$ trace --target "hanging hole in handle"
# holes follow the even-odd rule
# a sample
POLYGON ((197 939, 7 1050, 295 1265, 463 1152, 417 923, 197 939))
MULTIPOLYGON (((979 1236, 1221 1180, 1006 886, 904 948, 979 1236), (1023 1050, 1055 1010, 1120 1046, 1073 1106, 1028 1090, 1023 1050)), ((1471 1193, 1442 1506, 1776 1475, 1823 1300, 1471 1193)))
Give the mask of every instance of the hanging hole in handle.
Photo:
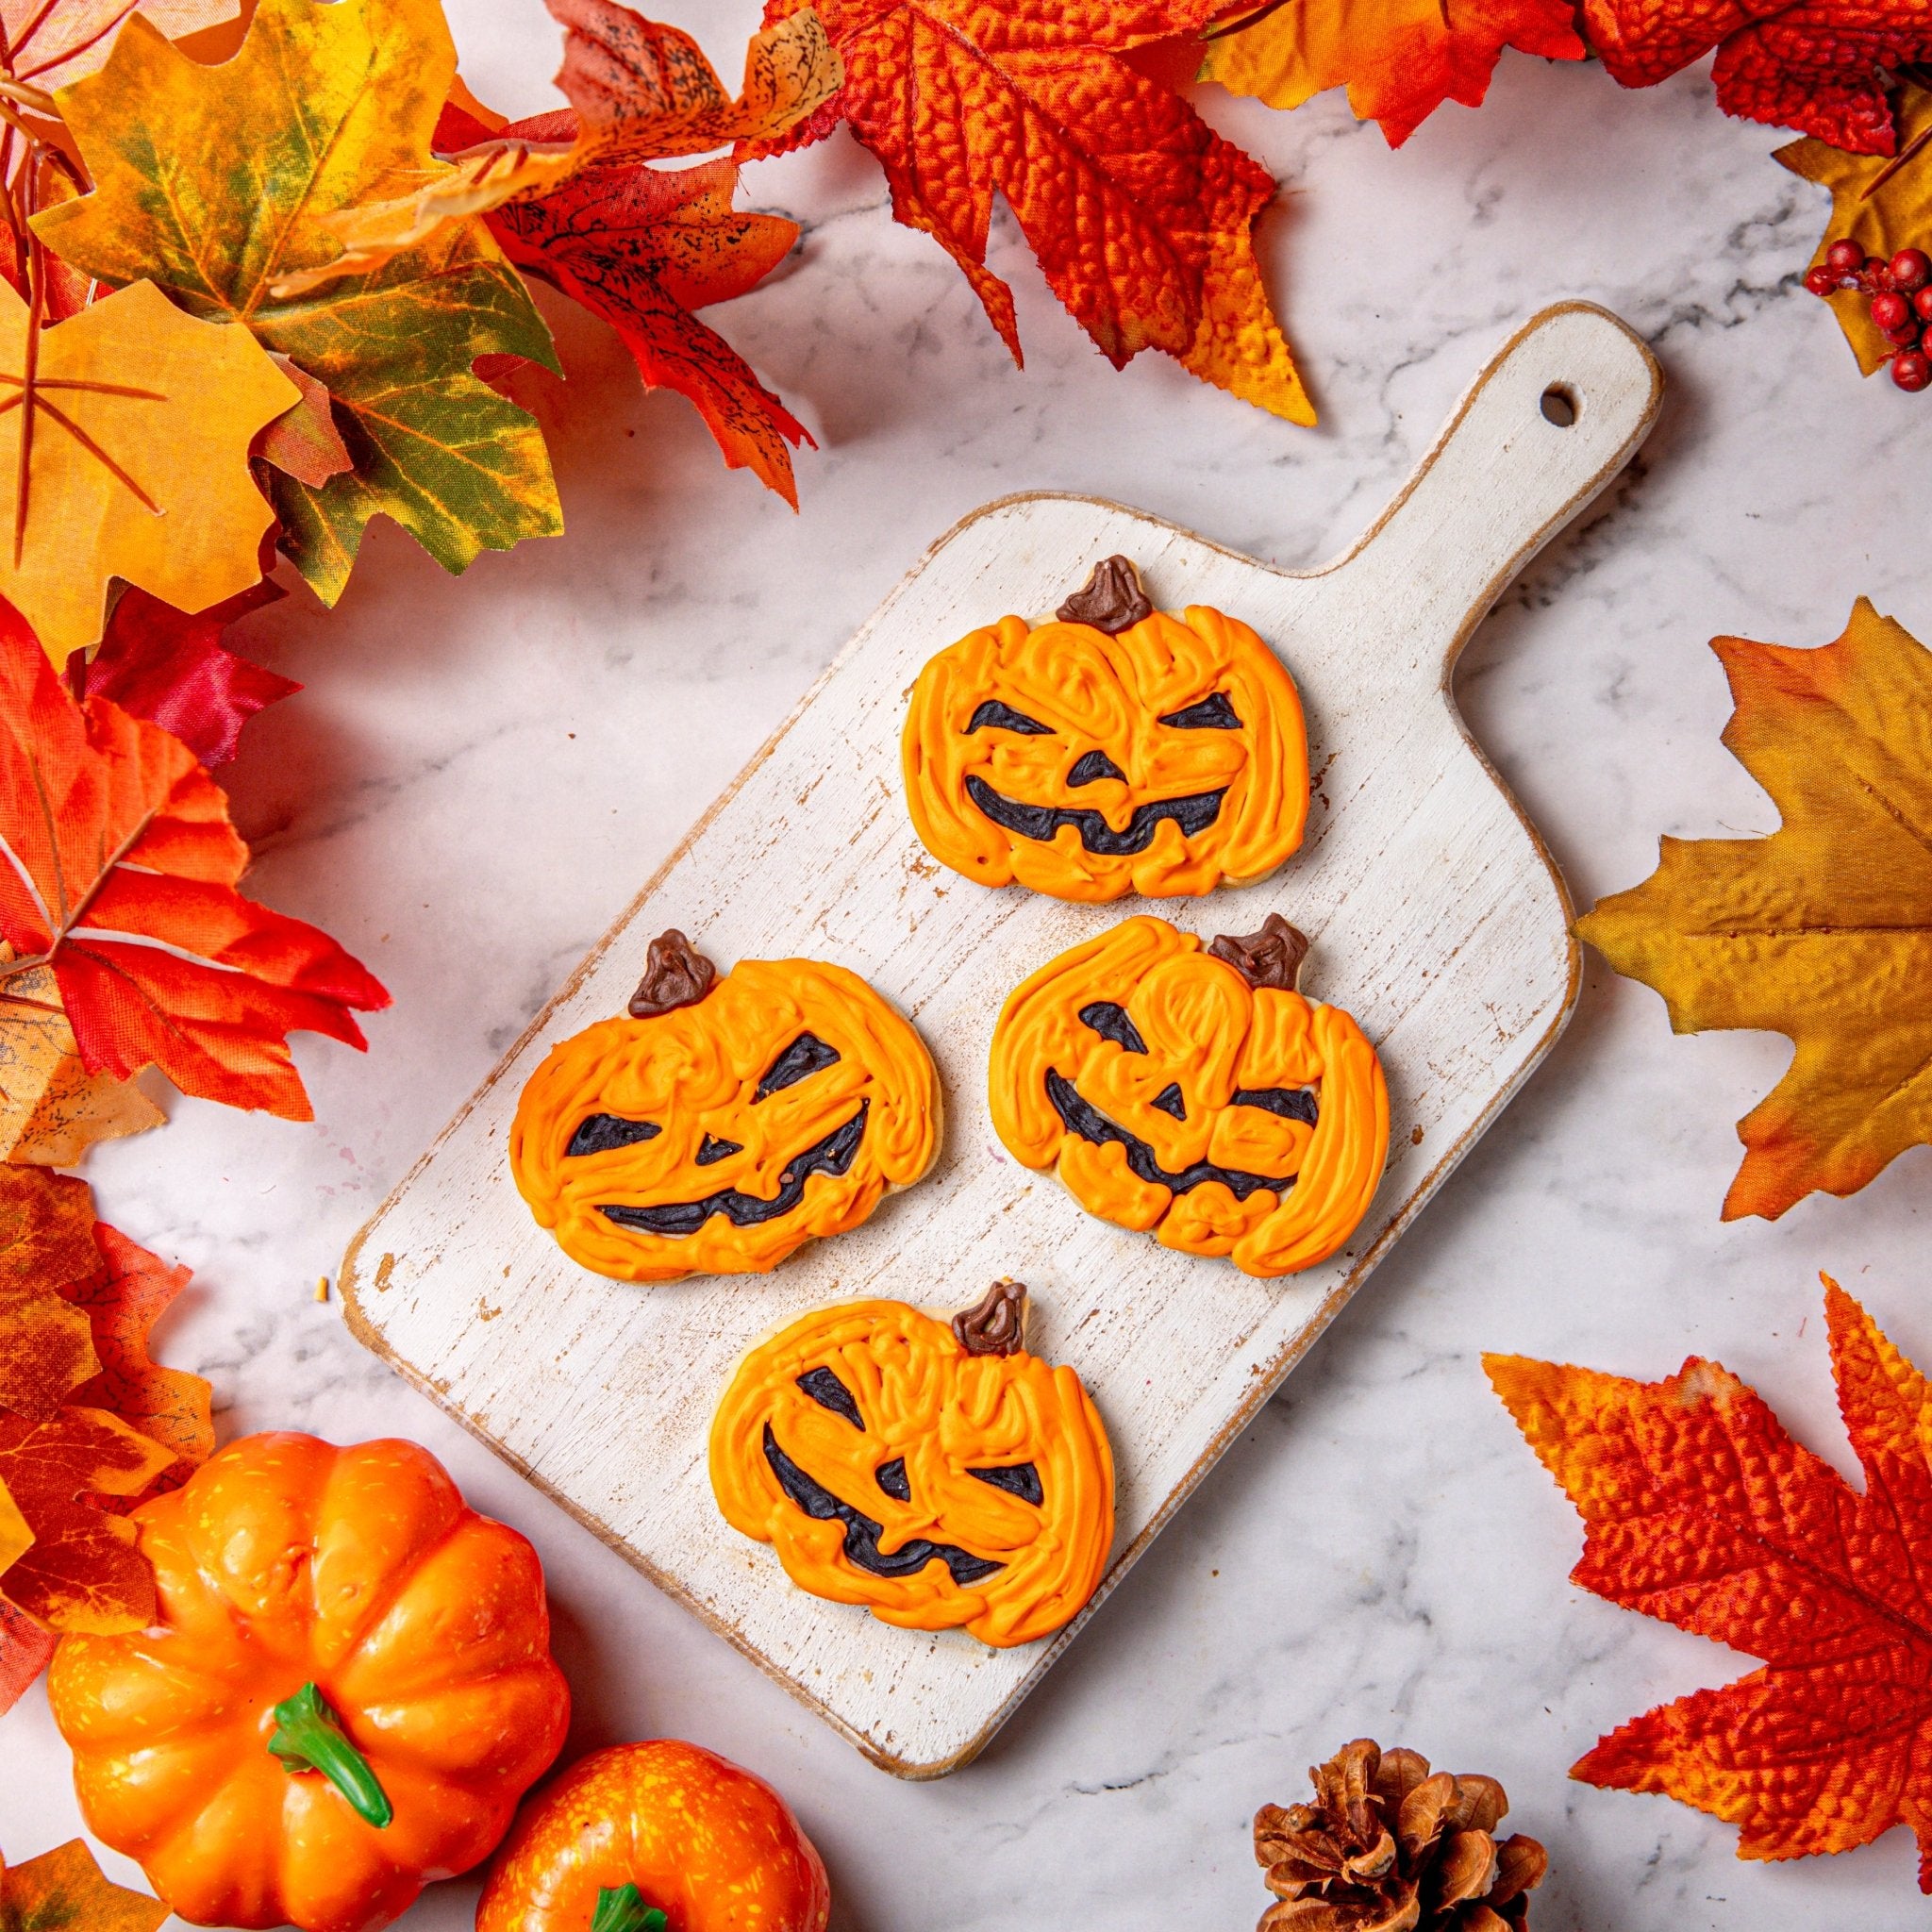
POLYGON ((1561 383, 1550 385, 1542 393, 1540 403, 1541 413, 1547 422, 1559 428, 1568 428, 1576 422, 1579 412, 1577 397, 1570 387, 1561 383))

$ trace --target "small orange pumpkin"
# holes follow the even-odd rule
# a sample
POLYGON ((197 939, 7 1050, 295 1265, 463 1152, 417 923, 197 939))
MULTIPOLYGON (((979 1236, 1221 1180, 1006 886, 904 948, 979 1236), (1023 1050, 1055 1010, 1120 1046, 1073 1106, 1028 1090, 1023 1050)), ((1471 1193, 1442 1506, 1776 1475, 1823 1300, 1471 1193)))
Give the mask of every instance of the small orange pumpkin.
POLYGON ((297 1924, 308 1932, 375 1932, 409 1907, 426 1882, 470 1869, 496 1848, 525 1790, 548 1768, 565 1739, 569 1691, 550 1655, 547 1608, 540 1562, 524 1537, 470 1510, 441 1466, 417 1444, 387 1440, 339 1449, 309 1436, 278 1432, 243 1438, 211 1457, 183 1486, 135 1511, 141 1550, 155 1568, 158 1610, 154 1625, 133 1635, 63 1639, 47 1685, 55 1719, 75 1756, 75 1784, 90 1830, 139 1862, 158 1894, 192 1924, 255 1928, 297 1924))
POLYGON ((935 1160, 941 1124, 938 1072, 915 1030, 874 990, 849 970, 817 960, 744 961, 724 976, 675 930, 651 942, 647 970, 625 1017, 598 1023, 553 1048, 524 1088, 512 1127, 508 1156, 514 1181, 538 1220, 579 1264, 614 1277, 661 1283, 693 1274, 765 1273, 811 1238, 840 1234, 864 1222, 886 1192, 915 1183, 935 1160))
POLYGON ((789 1576, 803 1590, 837 1602, 865 1605, 885 1623, 929 1631, 960 1626, 992 1647, 1028 1643, 1064 1625, 1088 1603, 1103 1574, 1114 1533, 1114 1477, 1110 1448, 1094 1405, 1071 1367, 1054 1367, 1024 1350, 1024 1288, 1003 1281, 975 1308, 944 1323, 898 1301, 862 1301, 816 1309, 750 1351, 714 1415, 709 1452, 711 1485, 724 1518, 743 1534, 773 1545, 789 1576))
POLYGON ((1205 605, 1176 615, 1153 610, 1127 558, 1114 557, 1096 566, 1089 585, 1037 628, 1013 615, 972 633, 928 661, 915 686, 901 744, 908 810, 921 841, 942 864, 988 887, 1018 883, 1060 899, 1106 903, 1132 891, 1150 897, 1201 895, 1222 883, 1247 884, 1271 873, 1300 846, 1309 800, 1306 731, 1298 692, 1286 668, 1251 627, 1205 605))
POLYGON ((1310 1003, 1295 986, 1308 941, 1274 913, 1257 935, 1202 941, 1145 914, 1058 956, 1008 998, 994 1031, 990 1068, 990 1109, 1002 1142, 1025 1166, 1054 1170, 1089 1212, 1190 1254, 1230 1257, 1245 1274, 1272 1277, 1311 1267, 1341 1247, 1369 1209, 1387 1158, 1390 1100, 1379 1058, 1353 1018, 1339 1007, 1310 1003))
POLYGON ((679 1740, 664 1740, 605 1748, 584 1758, 531 1798, 491 1868, 476 1910, 476 1932, 824 1932, 829 1913, 829 1890, 823 1861, 781 1797, 764 1781, 713 1753, 679 1740))

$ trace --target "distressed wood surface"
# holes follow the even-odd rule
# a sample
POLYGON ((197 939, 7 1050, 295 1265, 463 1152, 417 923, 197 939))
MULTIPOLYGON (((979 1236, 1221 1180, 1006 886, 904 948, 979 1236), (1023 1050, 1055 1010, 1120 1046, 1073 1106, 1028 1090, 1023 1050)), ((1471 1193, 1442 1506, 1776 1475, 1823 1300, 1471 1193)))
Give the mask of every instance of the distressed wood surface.
POLYGON ((1019 1651, 897 1629, 791 1587, 771 1550, 730 1532, 716 1513, 704 1466, 709 1411, 745 1347, 815 1303, 874 1294, 957 1308, 1006 1273, 1033 1286, 1029 1346, 1075 1367, 1099 1403, 1119 1462, 1119 1531, 1103 1597, 1370 1272, 1557 1037, 1574 1002, 1577 970, 1565 893, 1545 851, 1464 730, 1447 688, 1459 647, 1513 574, 1623 467, 1652 424, 1661 378, 1643 344, 1603 310, 1567 304, 1527 323, 1476 382, 1403 493, 1348 556, 1315 573, 1284 574, 1133 510, 1077 496, 1010 497, 968 517, 913 569, 356 1240, 341 1276, 358 1337, 887 1768, 906 1776, 935 1776, 969 1760, 1081 1627, 1019 1651), (858 970, 914 1019, 938 1061, 946 1092, 946 1139, 935 1171, 854 1233, 809 1246, 774 1274, 639 1289, 576 1269, 528 1216, 507 1173, 507 1134, 523 1081, 553 1042, 624 1008, 650 937, 675 924, 721 963, 808 954, 858 970), (986 1064, 993 1021, 1010 987, 1059 950, 1141 908, 1202 933, 1250 930, 1277 908, 1315 939, 1305 990, 1353 1010, 1382 1054, 1391 1089, 1392 1155, 1371 1213, 1345 1252, 1302 1276, 1262 1282, 1086 1216, 1056 1182, 1008 1158, 987 1118, 986 1064), (930 653, 1009 609, 1038 620, 1113 551, 1135 558, 1157 605, 1211 604, 1247 620, 1281 653, 1302 688, 1318 791, 1305 850, 1267 882, 1205 898, 1085 908, 973 885, 937 865, 916 842, 900 791, 897 744, 908 691, 930 653), (1567 427, 1543 413, 1553 389, 1574 409, 1567 427))

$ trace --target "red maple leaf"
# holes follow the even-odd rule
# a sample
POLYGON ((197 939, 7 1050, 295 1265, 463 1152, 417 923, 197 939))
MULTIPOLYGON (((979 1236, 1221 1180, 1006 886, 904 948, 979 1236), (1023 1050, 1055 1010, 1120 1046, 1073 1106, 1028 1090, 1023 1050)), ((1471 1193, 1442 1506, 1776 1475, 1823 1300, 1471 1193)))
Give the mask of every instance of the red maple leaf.
POLYGON ((1793 1441, 1762 1398, 1717 1364, 1692 1357, 1669 1380, 1651 1384, 1522 1357, 1484 1357, 1489 1376, 1531 1445, 1584 1517, 1587 1542, 1572 1578, 1601 1596, 1764 1659, 1765 1667, 1722 1689, 1699 1691, 1641 1716, 1603 1740, 1572 1769, 1583 1782, 1670 1795, 1741 1826, 1740 1857, 1779 1858, 1850 1849, 1905 1823, 1920 1840, 1922 1890, 1932 1888, 1932 1385, 1890 1343, 1857 1304, 1827 1279, 1826 1318, 1841 1415, 1865 1476, 1861 1495, 1826 1463, 1793 1441))
POLYGON ((69 699, 30 632, 0 612, 0 841, 12 863, 0 868, 0 932, 16 957, 0 968, 0 999, 18 999, 9 985, 31 967, 49 964, 86 1069, 125 1078, 153 1062, 186 1093, 304 1120, 312 1114, 286 1041, 291 1029, 317 1031, 358 1047, 366 1043, 350 1011, 386 1007, 389 997, 375 979, 323 932, 247 900, 236 889, 249 854, 229 822, 225 796, 176 738, 96 695, 78 708, 69 699))
MULTIPOLYGON (((784 135, 741 152, 778 153, 825 135, 841 118, 885 168, 896 219, 937 239, 961 268, 1016 361, 1021 354, 1010 290, 985 266, 993 196, 1005 198, 1058 297, 1116 368, 1150 346, 1174 356, 1199 376, 1290 419, 1311 424, 1315 416, 1270 308, 1254 253, 1251 225, 1275 190, 1269 173, 1209 127, 1185 100, 1137 69, 1126 57, 1163 39, 1199 30, 1219 0, 814 0, 846 69, 839 96, 784 135)), ((767 24, 796 13, 807 0, 767 0, 767 24)))

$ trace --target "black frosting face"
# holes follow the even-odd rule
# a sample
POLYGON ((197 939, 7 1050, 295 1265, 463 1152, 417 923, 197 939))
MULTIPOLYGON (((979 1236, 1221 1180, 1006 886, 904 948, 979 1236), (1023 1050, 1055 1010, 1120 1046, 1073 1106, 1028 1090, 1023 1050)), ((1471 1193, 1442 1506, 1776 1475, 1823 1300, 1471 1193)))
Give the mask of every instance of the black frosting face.
MULTIPOLYGON (((787 1162, 775 1193, 769 1198, 728 1187, 685 1202, 645 1205, 603 1205, 599 1210, 618 1224, 662 1236, 690 1236, 713 1215, 722 1215, 738 1227, 756 1225, 791 1212, 802 1203, 808 1180, 815 1173, 841 1176, 848 1171, 862 1142, 870 1102, 862 1101, 852 1117, 787 1162)), ((841 1057, 836 1049, 808 1030, 792 1040, 761 1077, 752 1100, 752 1106, 840 1062, 841 1057)), ((664 1131, 658 1123, 596 1112, 578 1123, 566 1148, 566 1158, 583 1157, 646 1141, 664 1131)), ((740 1143, 707 1134, 694 1158, 694 1165, 710 1165, 742 1150, 740 1143)))

